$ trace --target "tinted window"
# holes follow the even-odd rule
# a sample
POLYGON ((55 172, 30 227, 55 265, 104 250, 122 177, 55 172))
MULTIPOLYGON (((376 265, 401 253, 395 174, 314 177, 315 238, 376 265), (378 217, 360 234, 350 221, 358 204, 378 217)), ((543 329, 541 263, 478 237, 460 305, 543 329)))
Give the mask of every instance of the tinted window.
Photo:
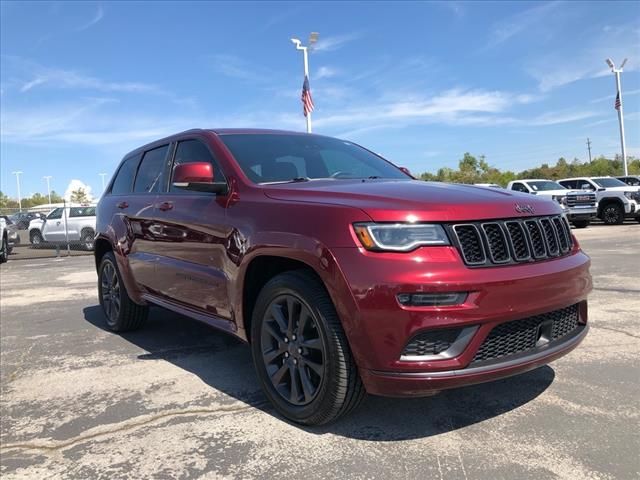
POLYGON ((561 190, 565 188, 557 182, 549 181, 532 181, 528 182, 529 186, 535 191, 542 191, 561 190))
POLYGON ((512 186, 512 190, 518 191, 519 192, 528 193, 528 189, 521 183, 514 183, 512 186))
POLYGON ((95 212, 96 208, 94 207, 71 207, 70 210, 69 216, 72 217, 82 217, 95 216, 95 212))
POLYGON ((134 193, 151 193, 160 191, 162 183, 162 178, 164 170, 166 157, 168 149, 168 145, 148 151, 145 153, 137 173, 134 186, 134 193))
POLYGON ((636 177, 624 177, 622 180, 627 184, 633 186, 640 186, 640 178, 636 177))
POLYGON ((63 210, 63 208, 57 208, 55 209, 47 215, 47 219, 58 219, 62 218, 63 210))
POLYGON ((623 182, 615 178, 596 178, 592 180, 594 182, 601 187, 605 188, 614 187, 626 186, 627 185, 623 182))
POLYGON ((297 177, 307 177, 311 179, 326 178, 341 179, 368 178, 372 177, 410 180, 410 178, 396 167, 378 156, 350 142, 327 137, 300 135, 272 134, 230 134, 219 136, 229 149, 247 177, 256 183, 285 182, 297 177))
POLYGON ((577 187, 577 181, 572 181, 567 180, 558 182, 559 183, 566 188, 571 189, 576 189, 577 187))
MULTIPOLYGON (((224 177, 217 163, 208 149, 205 144, 197 140, 187 140, 179 143, 176 152, 174 160, 174 167, 183 164, 199 162, 208 162, 213 165, 214 173, 214 180, 218 182, 224 181, 224 177)), ((189 192, 179 188, 175 188, 171 183, 170 187, 170 191, 174 192, 189 193, 193 194, 193 192, 189 192)))
POLYGON ((140 155, 136 155, 125 160, 119 170, 113 183, 111 190, 111 194, 127 194, 131 192, 134 178, 137 166, 140 159, 140 155))

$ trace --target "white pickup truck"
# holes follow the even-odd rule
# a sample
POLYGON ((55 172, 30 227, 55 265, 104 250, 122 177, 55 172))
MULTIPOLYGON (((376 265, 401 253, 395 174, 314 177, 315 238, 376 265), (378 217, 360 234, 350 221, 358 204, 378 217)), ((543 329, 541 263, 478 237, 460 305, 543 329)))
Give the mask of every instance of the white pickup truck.
POLYGON ((618 179, 611 177, 579 177, 563 179, 557 182, 569 189, 578 189, 591 191, 596 195, 598 202, 598 211, 597 216, 606 224, 612 225, 623 223, 624 219, 630 217, 634 218, 640 223, 640 187, 628 185, 618 179))
POLYGON ((29 227, 29 238, 32 245, 53 244, 64 244, 67 240, 71 243, 78 245, 87 250, 93 250, 96 224, 96 206, 68 206, 56 208, 47 214, 44 219, 35 219, 30 222, 29 227))
POLYGON ((553 181, 542 179, 523 179, 509 182, 506 189, 548 197, 551 200, 557 201, 563 209, 569 221, 577 228, 586 228, 590 223, 591 219, 596 216, 598 207, 596 195, 592 192, 577 190, 568 190, 565 186, 553 181))

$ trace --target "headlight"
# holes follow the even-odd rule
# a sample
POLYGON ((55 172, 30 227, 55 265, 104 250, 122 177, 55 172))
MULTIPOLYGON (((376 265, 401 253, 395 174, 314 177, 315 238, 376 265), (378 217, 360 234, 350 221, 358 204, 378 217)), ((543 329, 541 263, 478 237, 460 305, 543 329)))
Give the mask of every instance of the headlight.
POLYGON ((354 225, 354 229, 357 236, 364 248, 368 250, 381 251, 395 251, 406 252, 414 249, 419 246, 438 245, 451 245, 442 226, 435 224, 388 224, 362 223, 354 225))
POLYGON ((553 195, 552 198, 554 200, 560 204, 562 205, 566 205, 567 203, 567 197, 565 196, 559 196, 553 195))
POLYGON ((640 192, 634 192, 630 191, 628 192, 624 192, 625 197, 632 200, 640 201, 640 192))

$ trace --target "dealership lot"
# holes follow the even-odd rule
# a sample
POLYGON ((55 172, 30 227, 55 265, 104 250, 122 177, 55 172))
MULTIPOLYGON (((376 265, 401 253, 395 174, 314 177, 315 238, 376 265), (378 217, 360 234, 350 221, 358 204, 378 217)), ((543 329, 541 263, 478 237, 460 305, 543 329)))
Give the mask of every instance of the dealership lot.
POLYGON ((368 398, 358 411, 335 424, 319 428, 303 428, 280 419, 265 400, 253 371, 248 347, 197 322, 154 308, 144 330, 119 336, 106 331, 97 301, 96 280, 92 256, 11 261, 1 267, 1 474, 3 478, 211 478, 244 477, 446 478, 541 479, 548 478, 615 479, 639 477, 640 345, 640 287, 638 283, 640 225, 633 223, 612 227, 597 225, 574 232, 593 262, 594 290, 590 300, 591 331, 584 343, 571 354, 546 367, 503 381, 446 392, 432 398, 414 399, 368 398))

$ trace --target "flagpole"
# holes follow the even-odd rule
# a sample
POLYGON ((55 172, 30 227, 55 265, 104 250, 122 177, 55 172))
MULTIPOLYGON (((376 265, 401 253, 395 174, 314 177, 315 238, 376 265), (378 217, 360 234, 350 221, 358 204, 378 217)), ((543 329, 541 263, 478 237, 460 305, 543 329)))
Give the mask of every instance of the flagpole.
POLYGON ((620 76, 626 63, 627 59, 625 58, 619 68, 616 69, 612 60, 608 58, 606 62, 611 69, 615 76, 617 93, 617 98, 619 102, 618 114, 621 144, 622 155, 624 168, 624 175, 628 177, 628 169, 626 151, 626 147, 624 130, 623 107, 623 100, 622 93, 620 76))
MULTIPOLYGON (((308 51, 307 47, 301 47, 303 51, 304 69, 304 74, 305 78, 309 80, 308 51)), ((306 117, 306 129, 307 133, 312 133, 311 116, 311 111, 308 111, 306 117)))

